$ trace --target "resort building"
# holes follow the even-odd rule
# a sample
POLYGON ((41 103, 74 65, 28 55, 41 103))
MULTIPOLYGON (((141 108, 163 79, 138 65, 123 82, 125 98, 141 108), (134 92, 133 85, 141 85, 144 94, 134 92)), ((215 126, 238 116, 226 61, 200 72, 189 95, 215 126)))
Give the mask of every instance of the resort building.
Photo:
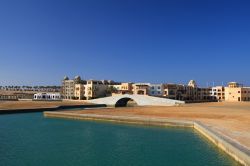
POLYGON ((133 84, 133 94, 140 95, 148 95, 149 93, 149 91, 150 83, 137 83, 133 84))
POLYGON ((224 101, 225 99, 225 87, 223 86, 215 86, 217 87, 212 87, 211 93, 210 91, 211 96, 215 97, 218 101, 224 101))
MULTIPOLYGON (((75 85, 78 84, 83 84, 87 82, 83 80, 82 80, 80 76, 76 76, 73 80, 71 80, 66 76, 65 76, 62 82, 62 86, 61 89, 62 89, 61 91, 63 99, 75 99, 75 88, 76 90, 75 85)), ((80 96, 78 95, 77 95, 78 97, 80 96)))
POLYGON ((72 99, 74 98, 74 94, 75 84, 74 80, 68 80, 70 79, 66 76, 65 76, 62 82, 62 97, 65 99, 72 99))
POLYGON ((18 96, 16 95, 4 95, 0 94, 0 102, 1 100, 12 101, 17 101, 18 100, 18 96))
POLYGON ((152 96, 163 96, 164 91, 163 84, 150 84, 149 87, 149 95, 152 96))
POLYGON ((114 88, 112 92, 112 95, 121 94, 133 94, 133 84, 131 83, 118 83, 114 85, 111 85, 109 86, 114 88))
POLYGON ((228 87, 225 87, 225 101, 239 101, 237 102, 242 101, 250 101, 250 87, 243 87, 243 85, 236 82, 229 82, 228 85, 228 87))
POLYGON ((211 88, 199 88, 194 80, 190 80, 188 84, 189 85, 175 84, 163 84, 163 90, 164 88, 163 96, 167 97, 168 98, 178 100, 182 100, 188 102, 200 102, 213 101, 216 99, 210 95, 211 88))
POLYGON ((75 78, 71 80, 66 76, 65 76, 62 82, 62 95, 63 99, 73 99, 82 100, 87 99, 87 100, 101 97, 105 97, 112 94, 113 90, 111 90, 113 86, 115 90, 117 87, 123 94, 128 92, 132 93, 132 84, 130 83, 123 83, 115 82, 111 80, 91 80, 85 81, 87 80, 82 80, 80 76, 76 76, 75 78))
MULTIPOLYGON (((250 87, 244 87, 240 84, 236 82, 230 82, 227 87, 219 86, 203 88, 198 86, 194 80, 190 80, 187 85, 179 84, 168 83, 162 84, 138 83, 125 83, 115 82, 111 80, 87 80, 89 81, 82 80, 80 76, 76 76, 75 78, 71 80, 66 76, 62 82, 62 99, 74 99, 81 100, 88 99, 86 100, 92 99, 114 95, 129 94, 142 95, 148 95, 152 96, 163 97, 171 99, 180 100, 187 102, 199 102, 222 101, 250 101, 250 87)), ((35 95, 34 99, 44 98, 44 94, 43 93, 35 95)))
POLYGON ((103 81, 95 80, 88 80, 86 85, 85 92, 85 96, 87 100, 96 98, 100 97, 104 97, 107 96, 107 92, 110 85, 117 84, 114 81, 110 80, 101 80, 103 81))
POLYGON ((75 84, 74 94, 74 98, 78 100, 82 100, 85 99, 85 92, 86 84, 75 84))
POLYGON ((38 94, 34 94, 34 96, 33 100, 61 100, 61 96, 60 93, 36 93, 38 94))
POLYGON ((170 83, 168 84, 163 84, 163 96, 170 99, 181 100, 185 100, 186 98, 186 87, 184 85, 178 84, 174 84, 170 83))

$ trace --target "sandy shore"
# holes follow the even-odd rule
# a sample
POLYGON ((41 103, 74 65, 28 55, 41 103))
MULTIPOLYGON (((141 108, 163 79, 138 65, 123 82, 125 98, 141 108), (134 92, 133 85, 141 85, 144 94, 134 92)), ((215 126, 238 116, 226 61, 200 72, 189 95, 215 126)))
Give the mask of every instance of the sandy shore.
POLYGON ((76 101, 0 101, 0 110, 3 109, 25 109, 42 108, 48 108, 60 106, 65 105, 79 105, 86 104, 86 102, 80 101, 74 100, 76 101))
POLYGON ((192 120, 200 122, 208 126, 214 130, 227 137, 239 143, 245 147, 250 150, 250 102, 242 103, 210 103, 192 104, 188 104, 183 106, 173 107, 131 107, 103 109, 96 109, 76 111, 65 111, 68 112, 80 114, 91 114, 104 115, 127 116, 131 116, 157 118, 164 118, 184 120, 192 120))

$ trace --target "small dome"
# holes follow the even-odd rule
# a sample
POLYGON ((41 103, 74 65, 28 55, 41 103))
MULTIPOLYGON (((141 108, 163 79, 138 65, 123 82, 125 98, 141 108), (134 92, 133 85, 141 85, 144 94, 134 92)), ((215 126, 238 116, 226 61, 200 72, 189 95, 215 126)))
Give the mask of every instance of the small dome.
POLYGON ((194 87, 197 87, 197 85, 195 81, 194 80, 190 80, 188 84, 188 86, 196 88, 194 87))
POLYGON ((74 82, 78 84, 81 83, 81 77, 79 76, 75 76, 74 81, 74 82))
POLYGON ((79 76, 75 76, 76 81, 77 80, 80 80, 82 78, 79 76))
POLYGON ((64 80, 68 80, 70 79, 66 76, 65 75, 64 80))

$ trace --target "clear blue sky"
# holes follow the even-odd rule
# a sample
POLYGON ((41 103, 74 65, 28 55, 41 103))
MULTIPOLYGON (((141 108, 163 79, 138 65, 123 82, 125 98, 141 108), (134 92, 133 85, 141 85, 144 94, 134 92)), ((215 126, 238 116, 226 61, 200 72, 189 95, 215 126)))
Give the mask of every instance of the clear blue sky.
POLYGON ((11 84, 18 85, 58 85, 65 74, 71 77, 79 75, 87 79, 111 79, 119 81, 148 82, 156 83, 161 82, 187 83, 190 79, 194 79, 202 86, 206 86, 207 82, 221 85, 221 82, 237 81, 250 86, 250 1, 237 0, 233 1, 227 0, 77 0, 0 0, 0 85, 7 85, 11 84))

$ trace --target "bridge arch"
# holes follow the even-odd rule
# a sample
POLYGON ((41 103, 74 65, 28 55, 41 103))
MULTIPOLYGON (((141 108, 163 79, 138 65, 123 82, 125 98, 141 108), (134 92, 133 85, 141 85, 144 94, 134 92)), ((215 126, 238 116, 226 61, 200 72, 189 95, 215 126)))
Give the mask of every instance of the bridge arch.
POLYGON ((108 97, 100 98, 96 99, 88 100, 88 102, 96 104, 104 104, 108 106, 117 106, 115 107, 130 105, 130 100, 134 100, 135 103, 139 106, 172 106, 178 104, 185 104, 185 102, 183 101, 176 100, 164 98, 158 97, 149 96, 145 95, 137 95, 126 94, 122 95, 117 95, 108 97))
POLYGON ((124 97, 119 99, 118 99, 115 104, 115 107, 125 107, 129 105, 127 104, 131 101, 135 102, 132 104, 134 105, 138 105, 136 101, 132 98, 128 97, 124 97))

